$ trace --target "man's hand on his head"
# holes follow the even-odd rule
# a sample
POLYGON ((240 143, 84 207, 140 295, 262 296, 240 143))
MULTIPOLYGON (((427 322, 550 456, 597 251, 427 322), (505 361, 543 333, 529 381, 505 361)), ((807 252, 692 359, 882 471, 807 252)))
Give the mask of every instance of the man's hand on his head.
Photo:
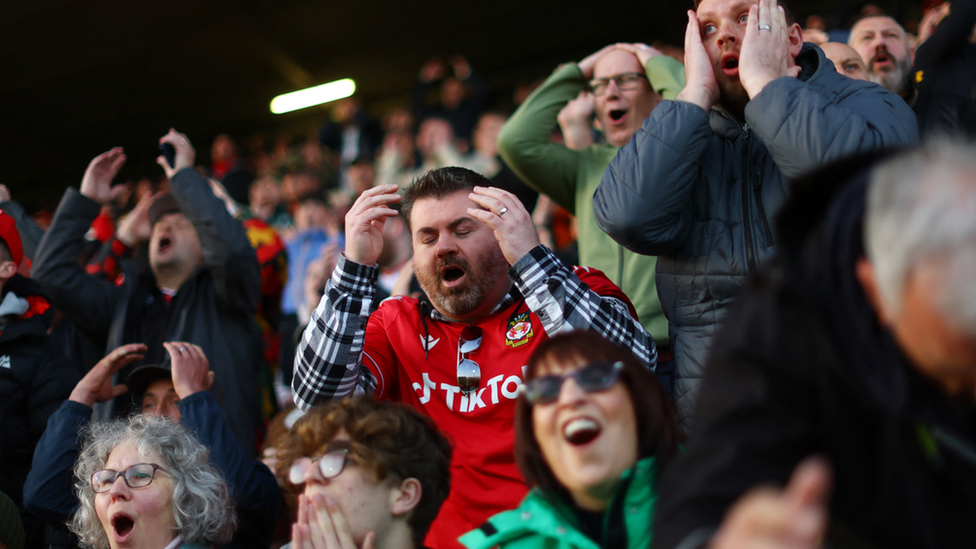
POLYGON ((693 10, 689 10, 685 41, 685 61, 686 85, 675 99, 694 104, 702 108, 707 112, 717 103, 720 97, 720 92, 711 60, 702 43, 700 26, 698 18, 693 10))
POLYGON ((148 212, 152 202, 163 193, 152 195, 146 192, 133 209, 123 220, 120 224, 116 234, 117 238, 124 244, 131 249, 135 249, 150 239, 152 232, 152 227, 149 221, 148 212))
POLYGON ((174 174, 184 168, 193 166, 195 161, 195 150, 187 137, 171 128, 169 132, 159 139, 159 143, 169 143, 174 147, 175 151, 174 166, 170 166, 163 155, 158 156, 156 160, 163 168, 167 177, 171 179, 174 174))
POLYGON ((506 259, 511 265, 540 244, 538 233, 530 215, 517 197, 508 191, 493 187, 476 187, 469 195, 471 200, 484 208, 467 208, 468 214, 485 223, 492 229, 506 259))
POLYGON ((174 388, 179 398, 183 399, 197 392, 209 390, 214 380, 214 373, 209 370, 209 363, 203 351, 199 346, 186 342, 175 341, 173 342, 164 342, 163 346, 170 356, 172 377, 174 388))
POLYGON ((580 92, 576 98, 569 101, 558 113, 557 120, 563 135, 564 142, 567 147, 574 150, 581 150, 593 144, 592 135, 590 129, 595 106, 594 96, 588 91, 584 90, 580 92))
POLYGON ((820 546, 821 539, 826 530, 828 517, 827 503, 831 482, 831 474, 828 466, 821 458, 810 458, 801 463, 794 471, 788 485, 781 491, 771 488, 757 488, 744 495, 730 508, 708 549, 734 549, 744 547, 761 547, 771 549, 813 549, 820 546))
POLYGON ((387 205, 401 201, 401 196, 396 193, 398 186, 389 184, 378 186, 363 192, 350 209, 345 218, 346 258, 356 263, 371 266, 377 263, 384 246, 383 239, 383 229, 387 218, 395 216, 399 213, 387 205))
POLYGON ((647 62, 654 57, 666 55, 655 48, 642 43, 621 43, 617 45, 617 49, 629 52, 635 55, 638 59, 642 68, 646 67, 647 62))
POLYGON ((140 343, 121 345, 115 349, 98 362, 76 385, 69 396, 69 400, 91 407, 97 402, 103 402, 127 392, 128 388, 123 384, 112 386, 112 376, 122 368, 132 363, 142 360, 147 347, 140 343))
POLYGON ((104 205, 111 202, 126 189, 125 185, 111 186, 112 181, 127 160, 122 147, 116 147, 97 156, 91 161, 84 174, 80 189, 81 194, 92 200, 100 205, 104 205))
POLYGON ((587 82, 593 78, 593 74, 594 68, 597 62, 602 56, 611 51, 618 48, 618 44, 611 44, 588 56, 578 63, 578 66, 582 72, 584 78, 587 82))
POLYGON ((758 4, 750 8, 745 36, 740 53, 739 66, 739 75, 741 84, 751 99, 758 95, 769 82, 784 76, 797 77, 801 68, 792 63, 792 56, 790 50, 790 38, 791 26, 787 24, 785 12, 774 0, 760 0, 758 4))

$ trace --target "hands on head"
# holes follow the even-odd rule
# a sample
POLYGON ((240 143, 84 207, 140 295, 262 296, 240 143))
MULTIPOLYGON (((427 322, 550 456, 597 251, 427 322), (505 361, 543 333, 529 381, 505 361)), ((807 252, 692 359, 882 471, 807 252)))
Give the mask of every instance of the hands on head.
POLYGON ((143 359, 147 347, 140 343, 121 345, 115 349, 98 362, 76 385, 68 399, 91 407, 97 402, 103 402, 126 393, 128 389, 124 384, 113 385, 112 376, 122 368, 128 365, 143 359))
MULTIPOLYGON (((292 548, 297 549, 360 549, 353 540, 349 526, 335 501, 328 497, 320 494, 316 494, 310 497, 303 494, 298 497, 298 519, 292 526, 292 548)), ((372 549, 375 542, 375 532, 368 532, 362 544, 361 549, 372 549)))
POLYGON ((819 458, 809 458, 796 467, 787 486, 782 491, 771 488, 761 488, 755 489, 743 496, 730 508, 712 542, 709 549, 732 549, 742 547, 763 547, 771 549, 813 549, 818 546, 826 530, 828 518, 827 505, 831 482, 830 468, 825 461, 819 458))
POLYGON ((612 51, 617 50, 627 51, 634 54, 638 59, 643 68, 649 59, 664 54, 657 49, 642 43, 616 43, 609 45, 586 57, 577 64, 583 74, 583 78, 588 81, 593 78, 593 71, 596 64, 603 55, 612 51))
POLYGON ((512 264, 540 244, 538 233, 530 215, 517 197, 508 191, 493 187, 476 187, 469 195, 470 199, 483 208, 467 208, 468 214, 483 222, 491 228, 507 261, 512 264))

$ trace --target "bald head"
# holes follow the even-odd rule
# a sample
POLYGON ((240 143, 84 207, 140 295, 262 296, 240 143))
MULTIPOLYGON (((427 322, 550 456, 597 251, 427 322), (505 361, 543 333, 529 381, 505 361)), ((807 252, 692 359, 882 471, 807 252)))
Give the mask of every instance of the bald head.
POLYGON ((890 17, 884 16, 872 16, 860 20, 852 27, 848 44, 856 50, 866 64, 869 79, 889 90, 904 96, 910 92, 909 81, 914 54, 911 50, 906 33, 899 23, 890 17))
POLYGON ((853 79, 868 81, 869 79, 865 64, 856 50, 845 44, 834 42, 827 42, 820 46, 826 56, 833 64, 838 73, 853 79))

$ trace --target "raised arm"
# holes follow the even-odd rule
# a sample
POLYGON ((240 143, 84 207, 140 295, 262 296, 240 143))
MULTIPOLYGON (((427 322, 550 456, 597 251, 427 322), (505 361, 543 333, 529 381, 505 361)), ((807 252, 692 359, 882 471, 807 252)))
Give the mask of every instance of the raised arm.
POLYGON ((193 224, 199 237, 205 262, 215 280, 218 296, 230 306, 246 314, 255 314, 260 294, 260 269, 255 252, 248 239, 243 225, 228 212, 225 203, 215 195, 206 179, 194 169, 195 152, 187 137, 171 129, 159 142, 172 144, 176 151, 175 166, 170 167, 162 156, 157 160, 163 167, 170 179, 170 192, 176 200, 182 212, 193 224))
POLYGON ((95 333, 107 334, 117 303, 123 291, 114 284, 100 277, 89 276, 78 262, 86 247, 85 235, 103 205, 125 190, 123 185, 112 186, 111 182, 126 160, 122 148, 115 148, 94 158, 89 165, 83 178, 80 192, 70 187, 65 193, 48 230, 38 247, 32 271, 32 278, 44 285, 56 306, 78 323, 95 333))
POLYGON ((382 185, 366 191, 358 198, 346 216, 346 253, 340 257, 322 298, 303 334, 296 353, 292 386, 296 405, 305 410, 317 403, 360 393, 374 394, 377 386, 376 380, 368 368, 363 367, 361 356, 365 346, 365 336, 378 275, 377 261, 383 249, 382 234, 386 219, 398 213, 388 205, 400 200, 395 185, 382 185))
POLYGON ((656 367, 657 357, 656 346, 653 339, 640 324, 626 296, 607 279, 596 271, 581 267, 575 272, 556 258, 552 252, 540 244, 529 214, 513 194, 498 188, 475 187, 471 199, 486 209, 469 208, 468 213, 484 222, 493 229, 505 256, 511 266, 510 273, 514 283, 525 298, 530 309, 538 315, 548 335, 574 330, 592 330, 618 344, 627 346, 640 361, 652 369, 656 367), (580 280, 581 276, 587 279, 586 283, 580 280), (504 216, 498 215, 505 208, 504 216))

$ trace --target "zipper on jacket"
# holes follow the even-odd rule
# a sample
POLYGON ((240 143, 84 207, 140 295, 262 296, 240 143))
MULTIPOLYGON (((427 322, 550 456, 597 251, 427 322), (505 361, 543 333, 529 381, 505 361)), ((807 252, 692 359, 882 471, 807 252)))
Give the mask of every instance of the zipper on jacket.
POLYGON ((743 126, 742 141, 742 157, 741 180, 740 182, 742 195, 741 200, 746 257, 749 272, 754 271, 756 266, 749 202, 750 181, 749 176, 749 129, 747 124, 743 126))
POLYGON ((625 257, 625 252, 623 246, 618 245, 618 270, 617 285, 619 289, 623 292, 624 290, 624 279, 625 257))
POLYGON ((765 242, 766 247, 771 247, 774 245, 773 240, 773 235, 770 227, 768 218, 765 212, 762 197, 763 170, 759 170, 756 175, 754 186, 755 193, 754 194, 757 206, 764 230, 765 242))

